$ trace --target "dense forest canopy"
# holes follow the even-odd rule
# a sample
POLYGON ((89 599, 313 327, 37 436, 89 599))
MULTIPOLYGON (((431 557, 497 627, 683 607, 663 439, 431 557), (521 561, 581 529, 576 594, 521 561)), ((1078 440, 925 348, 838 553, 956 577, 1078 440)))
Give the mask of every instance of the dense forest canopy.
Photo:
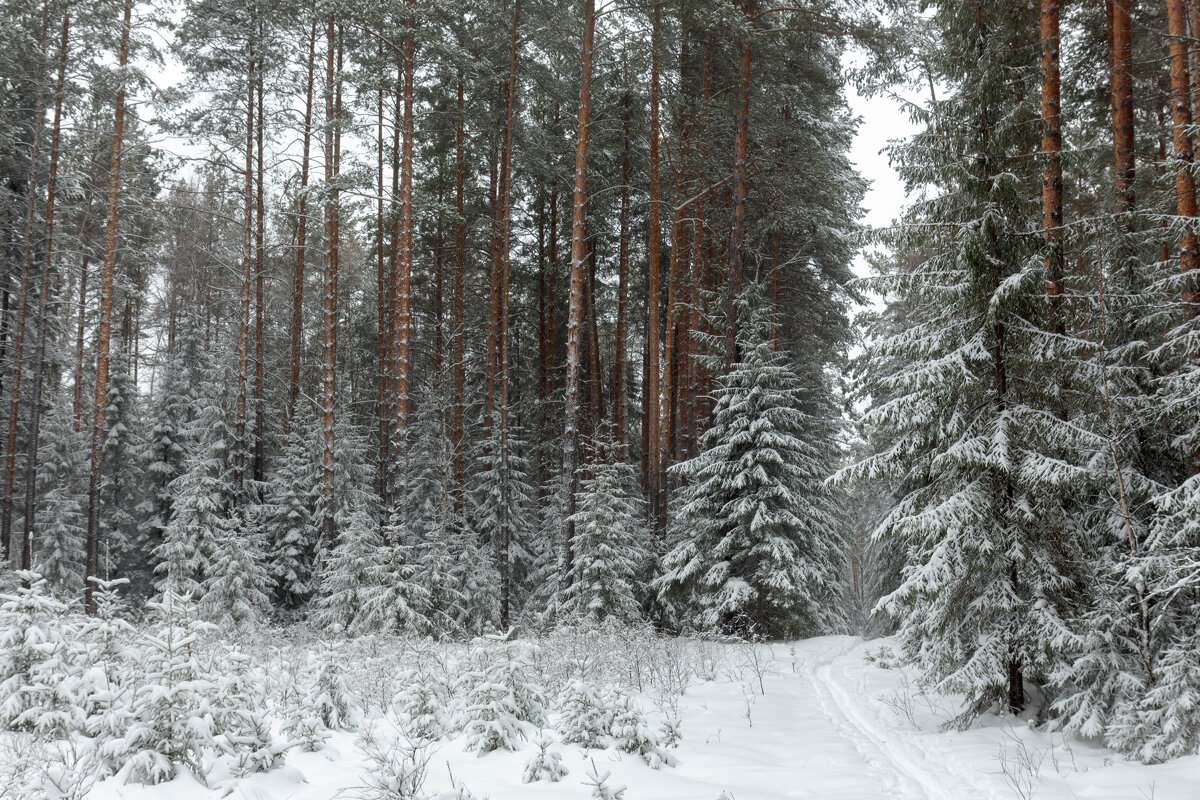
POLYGON ((0 539, 9 584, 44 576, 49 591, 92 614, 117 578, 134 608, 187 595, 202 618, 234 627, 289 621, 344 632, 396 631, 459 638, 491 631, 540 631, 582 619, 779 639, 839 631, 892 632, 932 686, 965 696, 962 724, 993 707, 1019 711, 1036 696, 1040 719, 1152 761, 1200 748, 1200 458, 1197 204, 1193 147, 1200 115, 1200 0, 801 0, 647 0, 633 4, 536 0, 183 0, 10 0, 0 12, 0 340, 1 450, 0 539), (867 183, 847 157, 858 122, 846 103, 849 84, 869 98, 900 97, 919 130, 888 153, 910 193, 893 226, 870 231, 859 223, 867 183), (865 247, 871 275, 851 271, 865 247))

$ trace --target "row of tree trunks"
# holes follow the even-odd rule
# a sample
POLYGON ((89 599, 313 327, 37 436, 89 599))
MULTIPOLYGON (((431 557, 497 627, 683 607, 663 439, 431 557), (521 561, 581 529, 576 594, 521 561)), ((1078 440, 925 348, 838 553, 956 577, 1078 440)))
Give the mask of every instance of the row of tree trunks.
POLYGON ((661 484, 660 416, 657 405, 660 394, 660 245, 660 211, 659 190, 660 168, 660 93, 661 6, 656 0, 652 9, 650 97, 648 243, 647 338, 646 360, 643 382, 643 439, 644 461, 642 469, 652 520, 659 535, 665 532, 665 506, 661 484))
MULTIPOLYGON (((498 217, 500 225, 499 258, 500 264, 499 355, 498 376, 500 387, 500 447, 501 469, 507 477, 509 466, 509 304, 509 293, 511 242, 511 181, 515 100, 517 88, 520 0, 514 0, 511 28, 509 70, 505 96, 504 138, 501 155, 498 217)), ((500 585, 500 629, 509 630, 511 597, 510 532, 507 516, 510 501, 508 480, 501 480, 500 525, 498 548, 498 557, 500 585)))
POLYGON ((36 494, 38 469, 41 413, 47 335, 49 324, 49 298, 53 274, 54 238, 57 186, 61 139, 61 127, 70 31, 70 8, 63 14, 55 87, 50 156, 44 224, 44 236, 41 280, 39 290, 35 347, 33 369, 27 455, 25 469, 24 503, 21 569, 32 569, 32 547, 36 510, 36 494))
POLYGON ((284 424, 285 437, 289 432, 299 399, 300 371, 303 348, 303 306, 307 242, 307 192, 309 177, 315 67, 315 51, 317 35, 317 23, 314 17, 309 34, 306 71, 305 109, 302 137, 302 147, 298 196, 296 243, 296 259, 293 277, 293 285, 290 352, 290 365, 287 408, 284 424))
POLYGON ((105 434, 105 415, 109 373, 109 354, 114 271, 116 258, 116 232, 120 190, 120 175, 125 109, 126 86, 124 76, 128 62, 133 0, 125 0, 118 55, 118 74, 120 78, 114 104, 114 120, 99 302, 99 320, 96 337, 96 370, 92 428, 91 432, 84 601, 85 612, 90 615, 96 612, 91 578, 99 576, 100 512, 100 492, 105 434))
POLYGON ((576 508, 575 492, 579 459, 579 397, 580 343, 583 307, 583 289, 586 252, 585 232, 587 192, 587 158, 588 154, 594 34, 596 21, 595 0, 584 0, 584 27, 581 54, 580 94, 574 175, 572 229, 567 330, 567 356, 564 401, 564 424, 562 486, 564 508, 559 540, 558 602, 561 608, 570 584, 574 527, 572 518, 576 508))
POLYGON ((50 2, 43 2, 42 19, 39 36, 39 57, 36 106, 31 133, 30 164, 26 188, 26 211, 16 318, 13 334, 12 366, 9 389, 10 394, 3 481, 3 502, 0 508, 0 542, 6 562, 10 556, 13 516, 17 442, 18 436, 24 360, 24 343, 29 294, 32 272, 35 222, 36 218, 44 116, 50 13, 50 2))

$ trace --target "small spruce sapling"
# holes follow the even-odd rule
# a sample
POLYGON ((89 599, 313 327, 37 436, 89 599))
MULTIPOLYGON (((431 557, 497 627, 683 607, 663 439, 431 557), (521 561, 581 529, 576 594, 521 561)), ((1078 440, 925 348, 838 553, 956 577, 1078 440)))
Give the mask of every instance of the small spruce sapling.
POLYGON ((562 763, 562 756, 560 752, 548 750, 553 741, 547 737, 543 736, 538 738, 535 743, 539 750, 526 762, 522 778, 522 783, 531 783, 545 780, 549 782, 559 782, 568 774, 568 770, 562 763))

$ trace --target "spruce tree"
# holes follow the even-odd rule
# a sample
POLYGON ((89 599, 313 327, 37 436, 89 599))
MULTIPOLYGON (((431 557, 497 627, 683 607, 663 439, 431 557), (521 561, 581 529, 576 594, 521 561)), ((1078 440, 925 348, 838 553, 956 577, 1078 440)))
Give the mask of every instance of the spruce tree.
POLYGON ((40 508, 33 549, 35 569, 44 577, 52 592, 61 597, 74 596, 83 580, 86 535, 84 438, 74 428, 69 406, 65 402, 54 405, 47 419, 39 468, 40 508))
POLYGON ((837 599, 843 552, 834 499, 823 483, 830 466, 811 437, 816 426, 798 407, 802 389, 783 352, 775 349, 771 334, 776 322, 760 301, 760 289, 752 284, 743 300, 738 344, 739 360, 720 378, 710 426, 701 439, 699 455, 672 468, 677 477, 687 482, 679 492, 678 509, 672 522, 675 543, 662 562, 663 575, 655 581, 661 602, 678 607, 678 623, 694 627, 773 637, 808 635, 832 630, 837 624, 837 599))

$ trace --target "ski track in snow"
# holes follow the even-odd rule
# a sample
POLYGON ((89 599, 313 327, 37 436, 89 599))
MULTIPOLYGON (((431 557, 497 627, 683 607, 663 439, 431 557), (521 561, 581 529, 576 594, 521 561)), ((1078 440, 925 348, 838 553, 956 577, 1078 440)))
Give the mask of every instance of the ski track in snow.
POLYGON ((868 765, 890 772, 895 776, 894 784, 904 797, 913 800, 985 800, 996 797, 990 788, 965 780, 951 769, 937 764, 913 739, 905 740, 898 731, 890 730, 863 710, 867 698, 861 697, 857 703, 851 692, 834 675, 834 662, 852 652, 855 648, 853 643, 829 659, 807 665, 806 672, 822 700, 823 710, 839 733, 855 743, 868 765))

